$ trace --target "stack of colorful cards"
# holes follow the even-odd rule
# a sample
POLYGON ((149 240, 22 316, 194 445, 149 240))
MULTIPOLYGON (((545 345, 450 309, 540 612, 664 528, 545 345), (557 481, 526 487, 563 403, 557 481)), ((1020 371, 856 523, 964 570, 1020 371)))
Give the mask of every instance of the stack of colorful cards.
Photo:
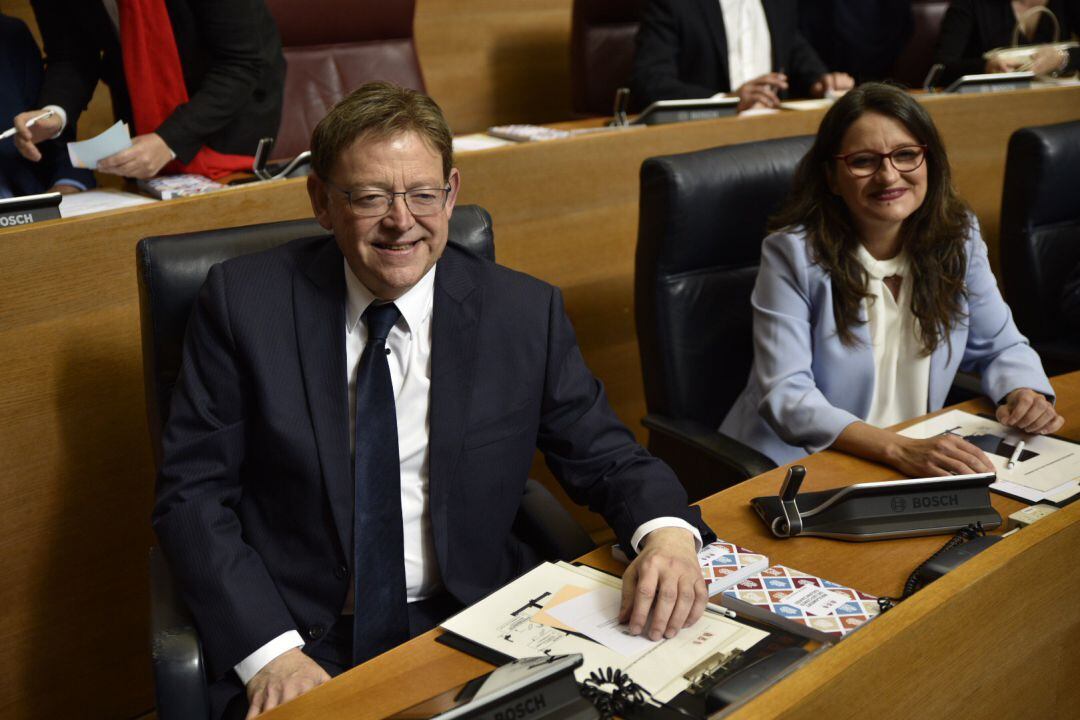
POLYGON ((769 562, 767 557, 725 541, 718 540, 705 546, 698 555, 709 594, 713 596, 766 569, 769 562))
POLYGON ((880 609, 876 597, 782 565, 775 565, 723 592, 720 603, 740 614, 766 622, 776 624, 798 633, 826 642, 836 642, 880 613, 880 609))

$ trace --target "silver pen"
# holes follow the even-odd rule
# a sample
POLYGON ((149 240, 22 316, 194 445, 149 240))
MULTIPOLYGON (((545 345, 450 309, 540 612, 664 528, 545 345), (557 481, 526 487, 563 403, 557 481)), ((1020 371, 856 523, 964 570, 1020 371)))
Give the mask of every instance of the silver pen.
POLYGON ((1006 466, 1007 469, 1013 469, 1025 446, 1025 441, 1021 440, 1017 444, 1006 466))

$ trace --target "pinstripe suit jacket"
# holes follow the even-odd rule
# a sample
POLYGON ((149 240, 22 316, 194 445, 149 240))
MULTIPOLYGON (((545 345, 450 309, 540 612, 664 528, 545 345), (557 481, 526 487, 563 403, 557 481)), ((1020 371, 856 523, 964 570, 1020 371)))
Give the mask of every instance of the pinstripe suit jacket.
MULTIPOLYGON (((331 626, 341 610, 349 584, 344 568, 351 563, 353 482, 348 436, 343 259, 333 240, 309 239, 223 263, 212 268, 190 320, 181 373, 163 440, 164 455, 152 521, 199 628, 211 673, 218 677, 265 642, 294 627, 311 640, 310 628, 331 626)), ((639 524, 660 516, 682 517, 709 533, 668 466, 646 454, 611 410, 602 387, 585 366, 558 289, 450 246, 438 262, 435 278, 430 409, 430 513, 438 563, 446 589, 463 603, 472 603, 526 569, 531 553, 510 531, 537 447, 572 498, 603 514, 626 547, 639 524)))

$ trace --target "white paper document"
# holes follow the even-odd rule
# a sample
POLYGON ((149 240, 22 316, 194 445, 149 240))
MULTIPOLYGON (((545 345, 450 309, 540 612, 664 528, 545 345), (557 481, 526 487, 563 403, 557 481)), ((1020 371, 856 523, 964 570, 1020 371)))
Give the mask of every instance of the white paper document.
POLYGON ((652 648, 656 643, 644 635, 630 635, 627 626, 618 624, 618 616, 621 604, 621 592, 613 588, 604 587, 593 590, 566 601, 551 609, 548 613, 567 626, 585 635, 608 648, 626 657, 633 657, 641 654, 652 648))
POLYGON ((582 653, 585 662, 575 673, 580 682, 591 673, 610 667, 621 669, 663 703, 687 688, 702 664, 727 653, 746 650, 768 633, 729 619, 712 608, 692 627, 683 629, 673 638, 655 642, 626 635, 613 620, 617 617, 622 580, 589 568, 546 562, 443 623, 443 629, 516 659, 545 654, 582 653))
POLYGON ((117 121, 114 125, 95 137, 83 141, 67 143, 68 151, 73 167, 95 169, 99 161, 132 146, 131 136, 127 124, 122 121, 117 121))
POLYGON ((156 202, 154 199, 132 193, 109 189, 98 189, 63 195, 60 206, 61 217, 65 218, 156 202))
POLYGON ((461 135, 453 137, 453 149, 455 153, 489 149, 497 147, 501 147, 515 144, 514 141, 492 136, 485 133, 475 133, 473 134, 461 135))
POLYGON ((958 410, 952 410, 900 431, 901 435, 916 438, 927 438, 946 433, 958 435, 983 450, 996 470, 997 480, 990 488, 1031 502, 1047 500, 1059 502, 1080 491, 1080 444, 1042 435, 1031 435, 1003 425, 994 420, 958 410), (1006 465, 1020 440, 1026 442, 1014 467, 1010 470, 1006 465))

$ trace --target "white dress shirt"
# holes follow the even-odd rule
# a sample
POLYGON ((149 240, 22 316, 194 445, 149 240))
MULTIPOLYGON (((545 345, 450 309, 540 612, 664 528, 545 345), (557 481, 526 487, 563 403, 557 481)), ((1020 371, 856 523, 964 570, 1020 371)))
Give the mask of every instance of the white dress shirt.
POLYGON ((878 427, 886 427, 925 414, 928 406, 930 366, 930 355, 924 352, 918 336, 918 323, 911 310, 913 282, 907 254, 903 252, 889 260, 877 260, 859 243, 856 256, 867 272, 867 291, 872 295, 863 301, 866 309, 875 367, 873 395, 866 423, 878 427), (884 277, 901 276, 899 297, 895 298, 884 282, 884 277))
POLYGON ((771 38, 765 14, 760 0, 719 0, 727 44, 729 75, 731 92, 735 91, 747 81, 769 73, 772 69, 772 57, 771 38))
MULTIPOLYGON (((436 265, 414 286, 394 302, 402 314, 387 338, 388 361, 395 398, 401 471, 401 497, 407 600, 411 602, 425 599, 441 591, 442 582, 434 550, 429 511, 428 482, 429 475, 430 395, 433 301, 436 265)), ((356 380, 360 358, 367 341, 367 328, 360 318, 376 297, 353 275, 346 261, 344 268, 346 282, 345 337, 349 400, 350 450, 354 451, 356 380)), ((287 650, 305 645, 299 631, 291 630, 275 638, 251 654, 234 668, 245 685, 261 668, 287 650)), ((631 537, 631 544, 636 553, 648 532, 665 527, 681 527, 693 533, 698 550, 703 545, 698 530, 680 518, 660 517, 642 524, 631 537)), ((353 613, 353 591, 351 578, 343 614, 353 613)))

